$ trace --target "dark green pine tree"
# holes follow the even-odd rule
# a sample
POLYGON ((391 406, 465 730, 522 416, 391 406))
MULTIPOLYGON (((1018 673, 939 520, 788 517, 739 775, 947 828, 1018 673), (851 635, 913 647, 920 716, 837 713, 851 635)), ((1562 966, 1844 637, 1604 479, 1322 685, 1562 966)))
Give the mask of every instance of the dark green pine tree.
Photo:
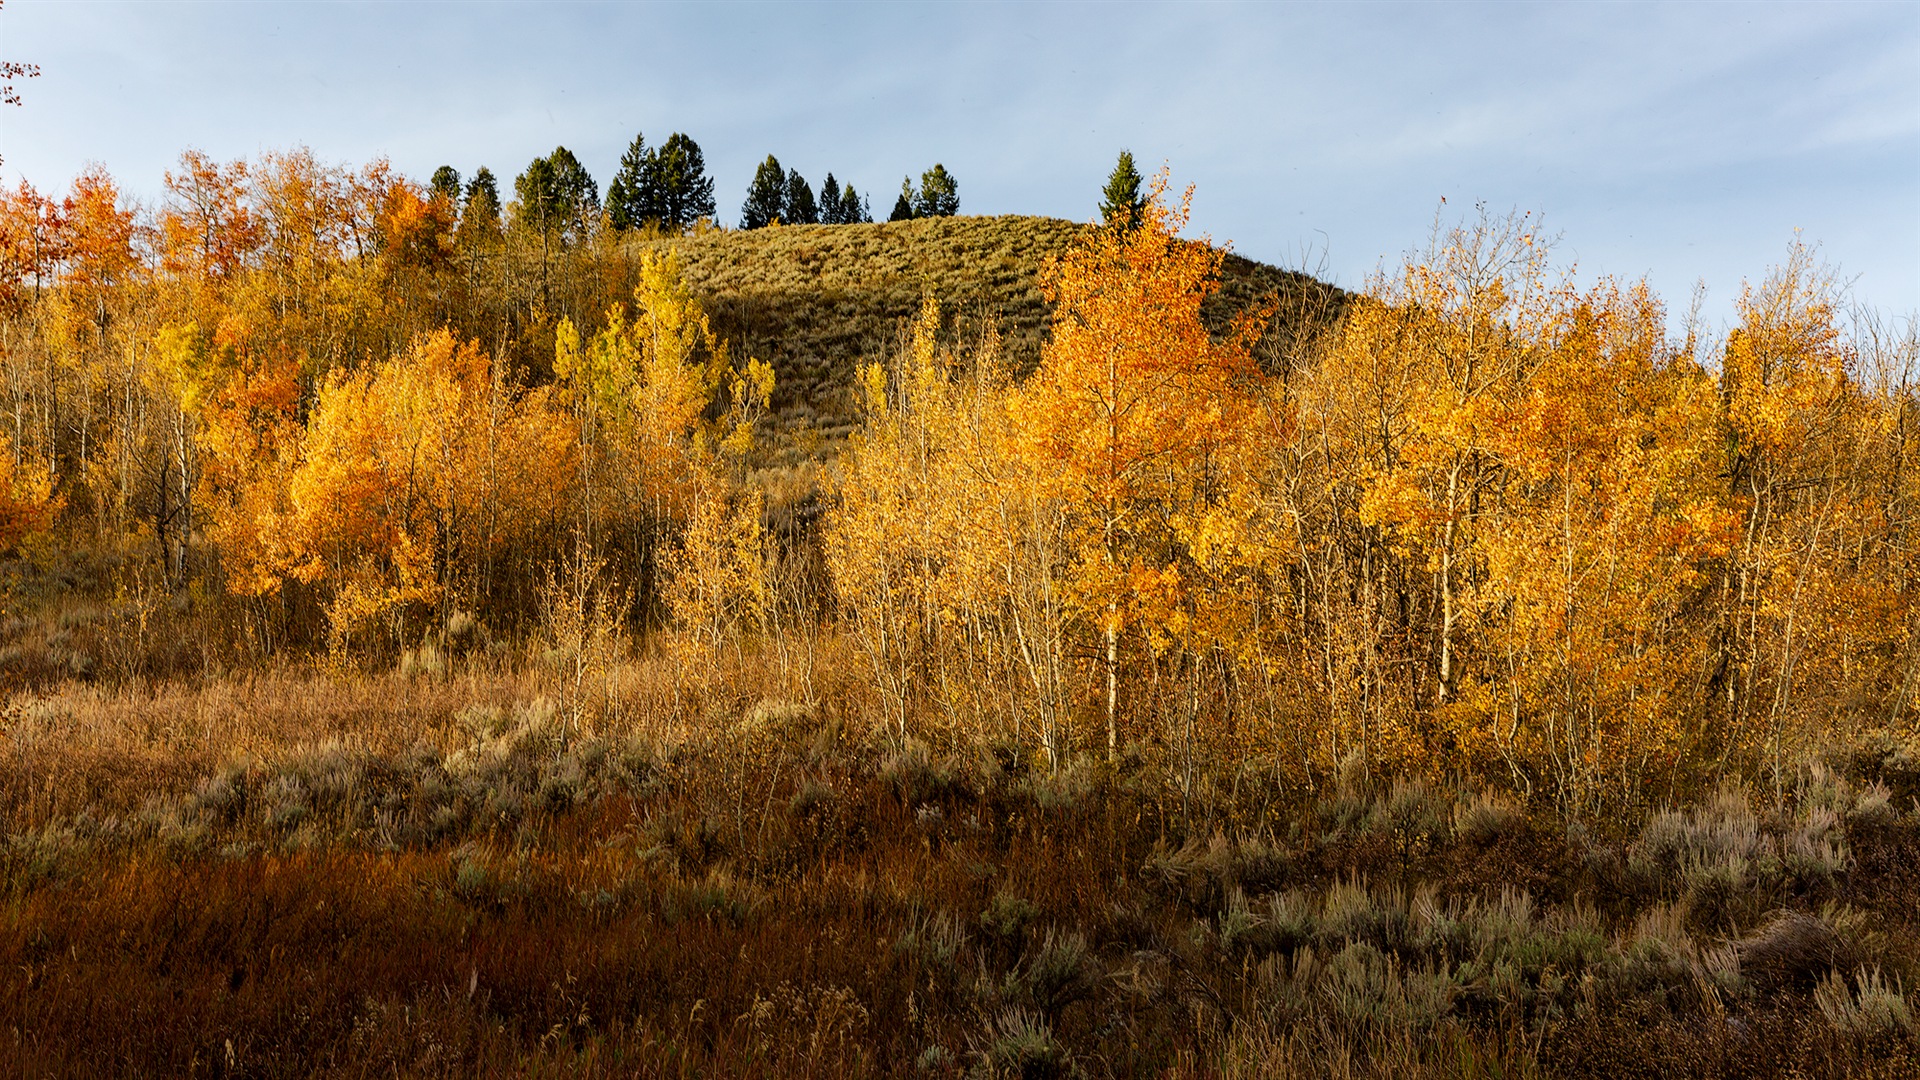
POLYGON ((839 215, 842 224, 854 224, 869 223, 873 220, 865 201, 856 191, 852 185, 848 183, 842 191, 839 215))
POLYGON ((458 170, 449 165, 441 165, 432 175, 429 185, 430 197, 446 200, 450 204, 457 206, 460 200, 462 179, 458 170))
POLYGON ((789 170, 786 178, 785 203, 783 221, 795 225, 818 224, 820 216, 812 189, 804 177, 795 170, 789 170))
POLYGON ((514 181, 515 201, 513 210, 516 223, 542 234, 555 230, 562 212, 551 160, 547 157, 540 157, 533 160, 514 181))
POLYGON ((819 217, 822 224, 834 225, 846 223, 841 216, 840 189, 838 182, 833 174, 829 171, 820 189, 819 196, 819 217))
POLYGON ((763 228, 781 217, 785 210, 786 188, 786 174, 774 155, 770 154, 757 169, 741 211, 741 229, 763 228))
POLYGON ((546 158, 536 159, 514 182, 520 218, 526 225, 543 233, 553 233, 570 242, 578 242, 587 236, 599 212, 598 186, 572 153, 562 145, 546 158))
POLYGON ((902 188, 889 218, 890 223, 914 219, 916 199, 910 178, 903 178, 902 188))
POLYGON ((702 218, 712 219, 716 212, 713 180, 707 175, 702 151, 696 142, 684 134, 675 132, 661 145, 654 155, 653 183, 659 219, 665 227, 674 230, 686 229, 702 218))
POLYGON ((597 183, 572 152, 563 147, 557 147, 552 156, 554 177, 561 205, 565 215, 564 227, 572 239, 583 239, 598 216, 600 209, 599 189, 597 183))
POLYGON ((957 214, 959 206, 957 182, 938 162, 933 168, 923 173, 919 195, 914 207, 916 217, 943 217, 957 214))
POLYGON ((637 134, 622 158, 619 169, 607 190, 606 206, 612 228, 624 230, 639 227, 648 220, 659 221, 661 217, 654 187, 654 152, 645 145, 644 134, 637 134))
POLYGON ((1102 221, 1125 230, 1137 228, 1142 221, 1147 201, 1141 192, 1142 177, 1137 172, 1133 156, 1128 150, 1122 150, 1102 194, 1103 198, 1099 208, 1102 221))

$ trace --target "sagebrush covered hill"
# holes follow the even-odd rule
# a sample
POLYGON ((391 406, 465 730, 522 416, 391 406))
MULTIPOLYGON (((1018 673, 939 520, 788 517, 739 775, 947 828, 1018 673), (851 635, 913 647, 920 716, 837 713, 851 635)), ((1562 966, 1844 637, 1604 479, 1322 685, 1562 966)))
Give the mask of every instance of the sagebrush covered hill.
MULTIPOLYGON (((676 249, 716 331, 738 352, 770 361, 777 375, 773 406, 784 428, 816 422, 828 436, 844 433, 856 418, 849 390, 856 365, 880 358, 901 339, 903 321, 914 317, 924 297, 935 297, 967 332, 998 331, 1003 354, 1021 371, 1036 364, 1051 314, 1042 294, 1043 269, 1091 226, 1055 218, 1018 215, 939 217, 880 224, 781 226, 747 231, 713 230, 665 239, 631 241, 635 249, 676 249)), ((1346 294, 1306 275, 1229 254, 1222 267, 1222 287, 1207 309, 1215 322, 1271 296, 1280 302, 1263 351, 1273 357, 1302 330, 1337 314, 1346 294)))

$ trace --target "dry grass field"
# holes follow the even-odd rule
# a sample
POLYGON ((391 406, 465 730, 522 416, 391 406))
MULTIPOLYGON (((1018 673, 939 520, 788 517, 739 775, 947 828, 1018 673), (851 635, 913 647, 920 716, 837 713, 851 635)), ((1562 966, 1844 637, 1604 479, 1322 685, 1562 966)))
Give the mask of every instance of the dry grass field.
POLYGON ((1495 791, 1414 778, 1370 786, 1353 776, 1302 789, 1282 761, 1214 760, 1200 797, 1176 787, 1154 748, 1134 745, 1116 766, 1080 757, 1052 775, 1013 742, 892 743, 869 719, 876 707, 843 644, 832 637, 753 647, 693 669, 666 647, 610 661, 580 697, 549 666, 455 659, 407 675, 289 667, 180 683, 44 681, 11 694, 1 729, 0 1060, 17 1076, 898 1076, 1912 1076, 1917 1044, 1905 991, 1919 979, 1920 765, 1906 747, 1807 769, 1777 806, 1731 785, 1699 802, 1620 821, 1570 821, 1495 791))

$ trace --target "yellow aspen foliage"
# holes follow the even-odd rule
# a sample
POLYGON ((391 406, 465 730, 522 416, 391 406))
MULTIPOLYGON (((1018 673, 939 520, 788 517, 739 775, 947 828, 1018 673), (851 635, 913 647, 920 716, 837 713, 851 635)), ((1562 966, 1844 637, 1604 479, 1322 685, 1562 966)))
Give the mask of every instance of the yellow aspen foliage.
POLYGON ((200 152, 189 150, 181 156, 179 170, 164 174, 168 197, 160 216, 162 268, 196 285, 233 279, 263 242, 262 227, 247 198, 248 169, 244 161, 221 165, 200 152))
POLYGON ((609 310, 605 328, 584 342, 571 321, 562 319, 556 333, 554 368, 557 382, 569 392, 583 453, 583 499, 616 501, 616 516, 646 512, 670 520, 684 516, 698 469, 726 439, 742 454, 750 444, 751 423, 765 408, 772 391, 772 367, 752 359, 738 373, 729 368, 727 351, 687 286, 677 253, 643 255, 634 296, 636 315, 630 320, 621 305, 609 310), (725 422, 711 426, 703 420, 721 389, 729 390, 730 408, 725 422))
POLYGON ((891 365, 869 364, 860 372, 864 425, 842 458, 824 544, 843 612, 886 702, 889 720, 899 738, 907 738, 909 712, 927 701, 954 708, 953 674, 943 663, 983 616, 993 617, 1012 570, 1006 559, 1020 544, 1018 523, 1003 512, 1022 486, 998 444, 1005 427, 1005 386, 990 342, 968 369, 939 346, 941 306, 930 296, 923 301, 908 344, 891 365))
POLYGON ((1037 372, 1021 386, 1011 406, 1018 455, 1055 486, 1055 494, 1070 508, 1068 598, 1071 611, 1103 641, 1107 751, 1111 758, 1118 750, 1119 649, 1123 633, 1137 632, 1158 651, 1170 639, 1210 633, 1191 624, 1191 579, 1181 554, 1183 529, 1207 531, 1208 509, 1220 503, 1223 487, 1214 466, 1248 427, 1259 375, 1250 351, 1270 311, 1246 312, 1217 342, 1201 321, 1201 303, 1216 289, 1222 253, 1206 245, 1177 239, 1189 216, 1190 191, 1169 207, 1165 171, 1156 177, 1138 228, 1094 230, 1047 272, 1042 291, 1057 308, 1053 330, 1037 372))
POLYGON ((605 327, 587 341, 564 319, 556 330, 554 371, 573 411, 581 471, 576 490, 582 526, 590 543, 628 549, 628 567, 643 574, 657 564, 669 616, 698 641, 715 644, 731 629, 760 625, 770 602, 760 496, 741 487, 756 424, 766 411, 775 384, 772 366, 751 357, 736 368, 688 285, 678 254, 671 249, 663 256, 642 255, 631 320, 621 305, 609 310, 605 327))
POLYGON ((846 442, 758 444, 775 388, 771 365, 729 355, 675 250, 579 217, 560 235, 503 206, 492 174, 476 176, 463 201, 433 196, 383 163, 335 166, 302 149, 229 164, 185 153, 151 211, 125 201, 105 170, 89 169, 57 196, 22 185, 0 193, 0 549, 41 552, 54 534, 79 558, 155 559, 168 589, 207 597, 208 658, 225 648, 401 649, 456 625, 522 631, 539 619, 571 660, 572 708, 625 631, 669 630, 673 645, 712 661, 718 646, 821 632, 846 641, 896 742, 1011 738, 1057 768, 1081 745, 1134 743, 1193 801, 1196 760, 1217 754, 1305 784, 1406 770, 1500 776, 1576 810, 1687 793, 1732 769, 1785 785, 1803 755, 1913 736, 1920 691, 1920 390, 1920 337, 1858 313, 1805 246, 1742 295, 1725 336, 1670 331, 1667 310, 1643 283, 1574 283, 1530 216, 1465 220, 1353 295, 1280 309, 1221 295, 1225 254, 1181 237, 1190 204, 1159 177, 1138 222, 1086 228, 1040 280, 1055 314, 1035 370, 1019 379, 991 331, 969 341, 930 295, 885 359, 852 373, 863 422, 846 442))
POLYGON ((1805 712, 1880 710, 1899 716, 1914 685, 1914 559, 1895 538, 1911 527, 1913 499, 1911 336, 1904 371, 1883 370, 1873 387, 1859 344, 1843 334, 1835 281, 1797 242, 1785 263, 1758 286, 1746 288, 1738 304, 1739 322, 1725 342, 1720 384, 1730 455, 1723 467, 1740 530, 1724 580, 1725 641, 1714 689, 1725 695, 1727 728, 1716 736, 1765 760, 1776 786, 1808 743, 1796 717, 1805 712))
POLYGON ((330 631, 336 646, 383 622, 396 645, 405 634, 407 616, 458 598, 470 603, 482 586, 475 575, 561 510, 575 447, 559 436, 544 392, 520 393, 503 384, 476 345, 458 342, 444 331, 418 341, 408 352, 355 375, 335 375, 323 388, 301 442, 299 462, 288 480, 285 511, 273 516, 262 531, 280 576, 327 587, 330 631))
POLYGON ((1735 524, 1712 477, 1718 449, 1712 435, 1715 398, 1696 365, 1664 344, 1664 312, 1643 285, 1625 291, 1606 281, 1583 296, 1568 295, 1539 347, 1539 358, 1489 447, 1496 469, 1497 506, 1486 515, 1478 537, 1485 583, 1477 589, 1482 629, 1460 701, 1442 717, 1455 722, 1457 745, 1469 755, 1493 748, 1515 769, 1523 761, 1546 771, 1554 788, 1577 800, 1594 801, 1606 785, 1627 794, 1637 776, 1671 763, 1689 741, 1687 717, 1694 680, 1706 661, 1705 639, 1687 619, 1687 609, 1708 583, 1704 569, 1727 551, 1735 524))
POLYGON ((764 629, 772 599, 768 563, 771 553, 762 522, 763 498, 757 490, 730 496, 717 476, 704 485, 678 546, 668 557, 668 603, 674 623, 688 632, 693 643, 709 653, 723 646, 729 633, 764 629))

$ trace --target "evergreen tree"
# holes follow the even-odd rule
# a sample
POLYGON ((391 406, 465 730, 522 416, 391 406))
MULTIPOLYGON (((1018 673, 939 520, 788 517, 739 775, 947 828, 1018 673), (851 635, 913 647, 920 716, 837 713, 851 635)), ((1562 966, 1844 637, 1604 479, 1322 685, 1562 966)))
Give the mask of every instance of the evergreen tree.
POLYGON ((903 178, 902 188, 888 221, 895 222, 910 220, 915 216, 915 207, 916 199, 910 178, 903 178))
POLYGON ((457 237, 462 244, 470 244, 485 239, 497 238, 501 231, 501 207, 497 182, 490 169, 482 165, 465 185, 465 198, 460 217, 457 237))
POLYGON ((687 135, 675 132, 665 141, 654 155, 653 177, 659 220, 670 229, 683 229, 703 218, 712 218, 716 213, 713 181, 706 173, 703 155, 698 145, 687 135))
POLYGON ((795 170, 789 170, 786 181, 784 222, 795 225, 818 224, 820 217, 812 189, 806 180, 795 170))
POLYGON ((1126 230, 1132 230, 1140 225, 1147 202, 1141 191, 1142 178, 1137 172, 1133 156, 1128 150, 1123 149, 1103 191, 1103 199, 1099 208, 1102 221, 1126 230))
POLYGON ((872 219, 864 199, 858 194, 852 185, 848 184, 843 190, 840 202, 839 219, 842 224, 870 223, 872 219))
POLYGON ((956 215, 960 204, 957 193, 957 183, 941 164, 936 163, 933 168, 923 173, 919 194, 914 206, 914 214, 918 217, 943 217, 956 215))
POLYGON ((565 218, 563 227, 577 238, 583 236, 597 217, 600 209, 599 189, 596 182, 576 157, 564 147, 557 147, 552 156, 554 183, 565 218))
POLYGON ((741 229, 755 229, 765 227, 781 217, 785 211, 786 187, 785 172, 774 155, 770 154, 757 169, 741 211, 741 229))
POLYGON ((557 228, 557 221, 561 215, 557 186, 554 179, 552 161, 547 157, 540 157, 533 160, 516 178, 514 183, 515 197, 512 212, 516 222, 534 231, 544 233, 557 228))
POLYGON ((841 217, 840 189, 837 180, 830 171, 822 184, 819 194, 819 215, 821 224, 834 225, 848 223, 841 217))
POLYGON ((636 228, 648 220, 659 221, 662 216, 654 181, 655 153, 645 145, 644 134, 637 134, 622 158, 620 168, 608 188, 606 202, 610 223, 616 229, 636 228))
POLYGON ((571 242, 584 239, 598 215, 599 203, 597 184, 571 152, 562 146, 547 157, 537 159, 514 181, 519 220, 537 231, 558 233, 571 242))
POLYGON ((461 193, 461 177, 458 170, 449 165, 441 165, 432 175, 429 185, 430 195, 435 198, 443 198, 450 204, 458 205, 461 193))

